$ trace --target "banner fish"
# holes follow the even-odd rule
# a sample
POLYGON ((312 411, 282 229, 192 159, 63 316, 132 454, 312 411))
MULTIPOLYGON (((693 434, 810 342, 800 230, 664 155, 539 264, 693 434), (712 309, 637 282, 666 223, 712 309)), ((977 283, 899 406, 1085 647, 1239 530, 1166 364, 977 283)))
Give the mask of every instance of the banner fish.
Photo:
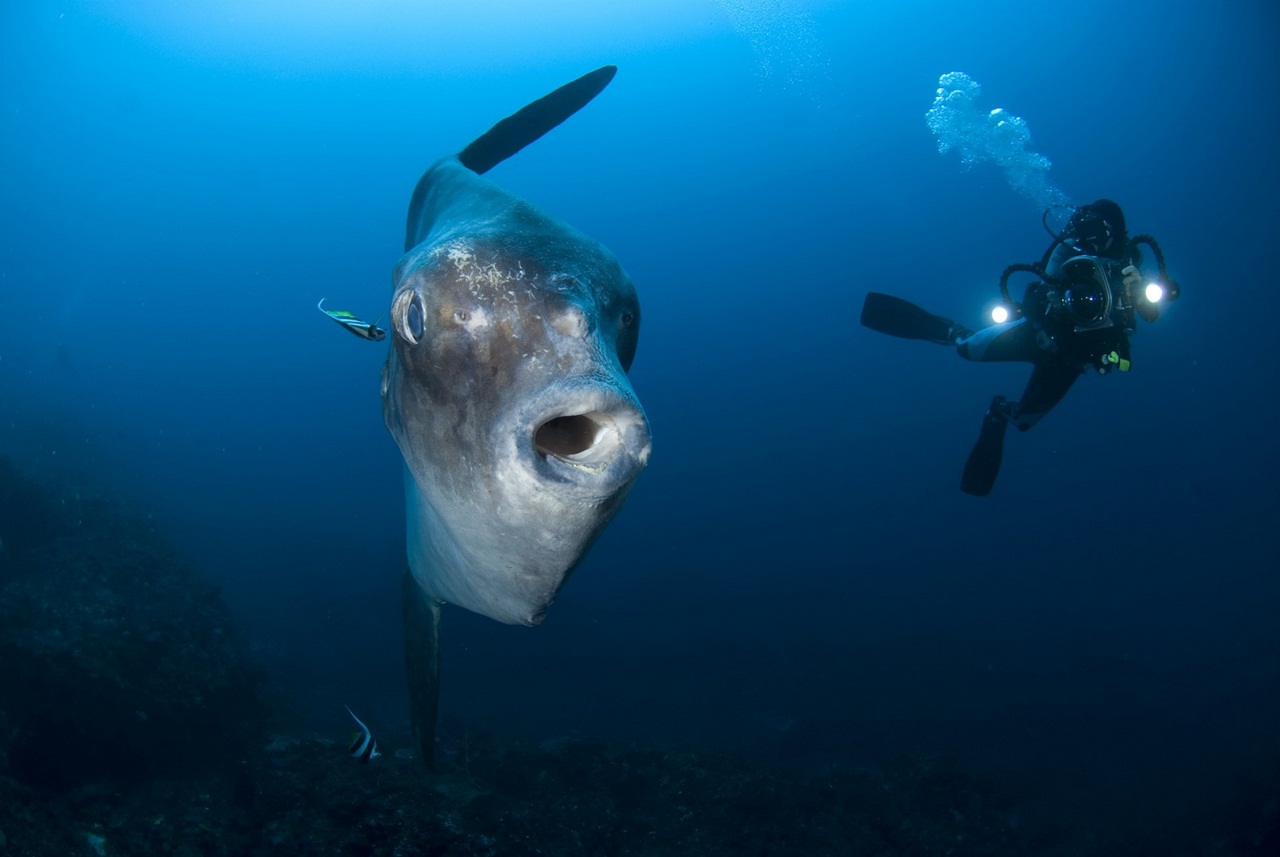
POLYGON ((344 328, 360 338, 377 342, 383 341, 386 336, 386 331, 377 327, 377 323, 365 322, 346 310, 327 310, 323 308, 323 304, 326 299, 321 299, 317 306, 319 310, 344 328))

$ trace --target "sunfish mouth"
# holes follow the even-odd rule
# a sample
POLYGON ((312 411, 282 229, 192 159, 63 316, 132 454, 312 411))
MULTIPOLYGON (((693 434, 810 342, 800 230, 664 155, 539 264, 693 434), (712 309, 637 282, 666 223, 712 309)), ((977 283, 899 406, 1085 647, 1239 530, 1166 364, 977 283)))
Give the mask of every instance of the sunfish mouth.
POLYGON ((610 461, 622 442, 621 433, 615 420, 608 413, 596 412, 558 416, 546 421, 535 430, 533 439, 535 450, 542 456, 552 456, 566 463, 588 469, 610 461))
POLYGON ((534 468, 541 476, 563 482, 571 482, 600 493, 608 493, 629 482, 646 465, 651 449, 649 427, 643 412, 633 403, 611 391, 595 391, 593 395, 586 395, 544 410, 541 417, 529 422, 534 468))

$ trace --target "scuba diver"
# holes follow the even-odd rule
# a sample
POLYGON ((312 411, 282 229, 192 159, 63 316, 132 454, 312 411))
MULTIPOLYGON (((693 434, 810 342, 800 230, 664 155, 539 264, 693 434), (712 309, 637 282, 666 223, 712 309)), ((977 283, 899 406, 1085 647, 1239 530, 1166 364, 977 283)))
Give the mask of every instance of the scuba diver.
POLYGON ((991 492, 1000 468, 1005 431, 1010 422, 1021 431, 1029 430, 1064 397, 1078 377, 1090 366, 1100 374, 1130 369, 1129 335, 1135 331, 1137 315, 1150 323, 1158 317, 1161 303, 1178 298, 1179 286, 1168 276, 1162 251, 1150 235, 1128 236, 1123 212, 1117 203, 1104 198, 1083 206, 1050 206, 1041 219, 1053 240, 1038 263, 1009 265, 1000 277, 1001 302, 992 313, 993 325, 974 332, 953 321, 932 314, 900 298, 874 292, 867 294, 860 321, 865 327, 890 335, 955 346, 960 357, 977 362, 1030 362, 1034 368, 1020 400, 1011 402, 999 394, 993 398, 963 472, 960 489, 974 496, 985 496, 991 492), (1021 271, 1038 278, 1029 284, 1020 304, 1010 299, 1008 278, 1021 271), (1139 244, 1151 248, 1159 276, 1143 284, 1139 244), (1048 225, 1049 214, 1059 207, 1073 210, 1060 234, 1048 225))

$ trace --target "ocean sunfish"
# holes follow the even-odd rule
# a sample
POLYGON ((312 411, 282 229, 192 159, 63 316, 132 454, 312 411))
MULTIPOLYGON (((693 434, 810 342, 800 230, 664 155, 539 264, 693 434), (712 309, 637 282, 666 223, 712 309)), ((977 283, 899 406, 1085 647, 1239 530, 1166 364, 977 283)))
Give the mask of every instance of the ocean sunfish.
POLYGON ((547 132, 589 102, 609 83, 617 69, 608 65, 571 82, 504 119, 456 155, 443 158, 426 171, 410 198, 405 253, 396 266, 389 324, 391 347, 380 379, 384 417, 406 463, 407 564, 403 592, 412 724, 420 758, 433 765, 437 698, 440 605, 449 602, 504 623, 538 625, 565 580, 619 508, 651 453, 648 421, 626 375, 637 347, 640 310, 635 288, 610 250, 482 177, 486 171, 547 132))

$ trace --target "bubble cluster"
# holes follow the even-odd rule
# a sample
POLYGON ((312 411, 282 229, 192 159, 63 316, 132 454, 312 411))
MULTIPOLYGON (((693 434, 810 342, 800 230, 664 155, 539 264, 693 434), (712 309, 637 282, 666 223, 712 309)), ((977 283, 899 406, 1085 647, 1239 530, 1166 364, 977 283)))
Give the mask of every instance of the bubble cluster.
POLYGON ((981 86, 961 71, 941 75, 935 101, 926 114, 926 121, 937 139, 940 154, 956 151, 965 167, 992 162, 1002 169, 1009 184, 1017 192, 1044 207, 1069 201, 1068 196, 1049 181, 1048 174, 1051 164, 1049 158, 1027 149, 1032 137, 1026 121, 999 108, 987 111, 980 107, 981 86))
POLYGON ((777 87, 814 102, 822 102, 829 79, 829 58, 815 23, 809 15, 786 0, 718 0, 718 4, 728 17, 735 32, 749 42, 756 57, 757 74, 763 86, 777 87))

